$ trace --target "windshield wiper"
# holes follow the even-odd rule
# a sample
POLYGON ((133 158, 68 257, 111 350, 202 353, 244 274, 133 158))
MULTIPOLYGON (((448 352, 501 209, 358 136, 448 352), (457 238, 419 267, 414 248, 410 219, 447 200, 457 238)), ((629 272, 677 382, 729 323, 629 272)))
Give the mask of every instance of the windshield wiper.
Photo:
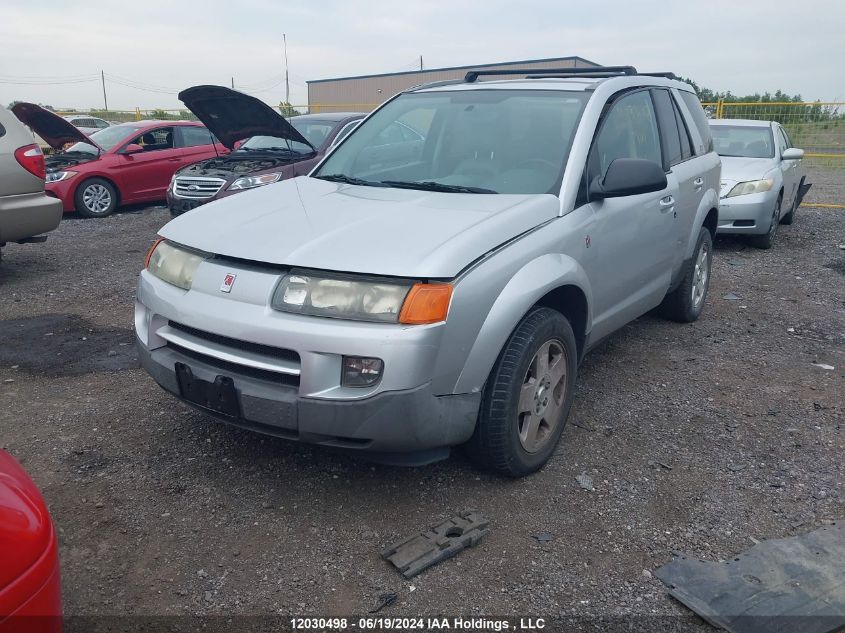
POLYGON ((381 182, 385 185, 398 188, 416 189, 419 190, 443 192, 467 193, 482 194, 498 194, 498 192, 493 190, 479 187, 447 184, 434 181, 397 181, 387 180, 381 182))
POLYGON ((383 187, 388 186, 387 184, 380 181, 371 181, 353 177, 342 174, 328 174, 326 175, 319 175, 314 177, 316 178, 332 182, 336 182, 348 184, 364 186, 383 187))

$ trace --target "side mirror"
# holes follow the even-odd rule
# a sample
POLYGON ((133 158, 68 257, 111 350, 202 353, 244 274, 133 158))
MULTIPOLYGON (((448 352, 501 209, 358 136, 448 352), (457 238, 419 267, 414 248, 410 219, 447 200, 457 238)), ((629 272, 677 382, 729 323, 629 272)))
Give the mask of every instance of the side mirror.
POLYGON ((660 191, 667 187, 667 179, 662 167, 653 161, 633 158, 618 158, 611 162, 603 179, 597 176, 590 184, 589 191, 590 199, 601 199, 627 196, 660 191))
POLYGON ((797 148, 787 148, 782 154, 782 160, 786 161, 799 160, 803 158, 804 154, 804 150, 797 148))
POLYGON ((135 154, 145 151, 142 145, 132 143, 134 144, 129 144, 123 149, 121 153, 129 155, 130 154, 135 154))

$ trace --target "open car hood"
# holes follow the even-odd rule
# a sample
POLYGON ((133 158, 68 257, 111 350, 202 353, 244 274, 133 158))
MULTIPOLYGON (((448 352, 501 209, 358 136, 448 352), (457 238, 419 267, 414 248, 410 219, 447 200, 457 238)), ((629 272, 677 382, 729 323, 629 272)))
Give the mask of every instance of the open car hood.
POLYGON ((98 145, 79 129, 63 118, 36 104, 24 102, 19 102, 11 108, 16 117, 52 147, 58 150, 68 143, 79 142, 87 143, 103 151, 98 145))
POLYGON ((186 106, 220 141, 226 148, 233 149, 236 142, 253 136, 268 136, 285 139, 305 144, 317 151, 305 138, 278 113, 261 100, 223 86, 201 85, 186 89, 179 93, 178 97, 186 106))

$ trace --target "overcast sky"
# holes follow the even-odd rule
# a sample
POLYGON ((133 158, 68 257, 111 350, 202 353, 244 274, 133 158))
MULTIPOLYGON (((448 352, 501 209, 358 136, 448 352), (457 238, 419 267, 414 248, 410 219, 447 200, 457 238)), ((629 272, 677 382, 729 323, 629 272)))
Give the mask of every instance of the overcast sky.
POLYGON ((284 99, 282 33, 287 34, 292 103, 307 104, 306 80, 418 68, 420 54, 427 68, 575 55, 606 65, 631 64, 642 70, 671 70, 710 88, 742 94, 777 89, 800 94, 807 100, 845 100, 845 3, 838 0, 589 0, 509 0, 400 1, 392 0, 293 2, 262 0, 205 0, 201 2, 147 0, 137 3, 91 0, 75 3, 53 0, 26 1, 0 0, 0 104, 20 99, 62 107, 102 107, 101 68, 106 74, 109 106, 113 109, 180 107, 175 93, 188 86, 206 83, 229 85, 233 76, 236 86, 275 105, 284 99))

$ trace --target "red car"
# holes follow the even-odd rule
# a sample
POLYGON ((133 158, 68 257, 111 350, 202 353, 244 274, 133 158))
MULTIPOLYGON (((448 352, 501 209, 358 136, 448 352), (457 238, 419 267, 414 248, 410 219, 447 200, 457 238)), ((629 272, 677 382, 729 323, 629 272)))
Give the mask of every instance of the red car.
POLYGON ((46 193, 62 200, 65 212, 74 211, 85 217, 104 217, 110 215, 119 205, 164 200, 169 182, 175 171, 187 164, 229 152, 201 123, 185 121, 141 121, 111 126, 88 136, 64 119, 38 105, 21 102, 11 108, 16 116, 55 149, 59 150, 69 143, 73 143, 70 147, 47 157, 46 193))
POLYGON ((42 497, 35 485, 17 461, 4 451, 0 450, 0 633, 57 633, 61 631, 61 590, 57 540, 54 526, 42 497))

